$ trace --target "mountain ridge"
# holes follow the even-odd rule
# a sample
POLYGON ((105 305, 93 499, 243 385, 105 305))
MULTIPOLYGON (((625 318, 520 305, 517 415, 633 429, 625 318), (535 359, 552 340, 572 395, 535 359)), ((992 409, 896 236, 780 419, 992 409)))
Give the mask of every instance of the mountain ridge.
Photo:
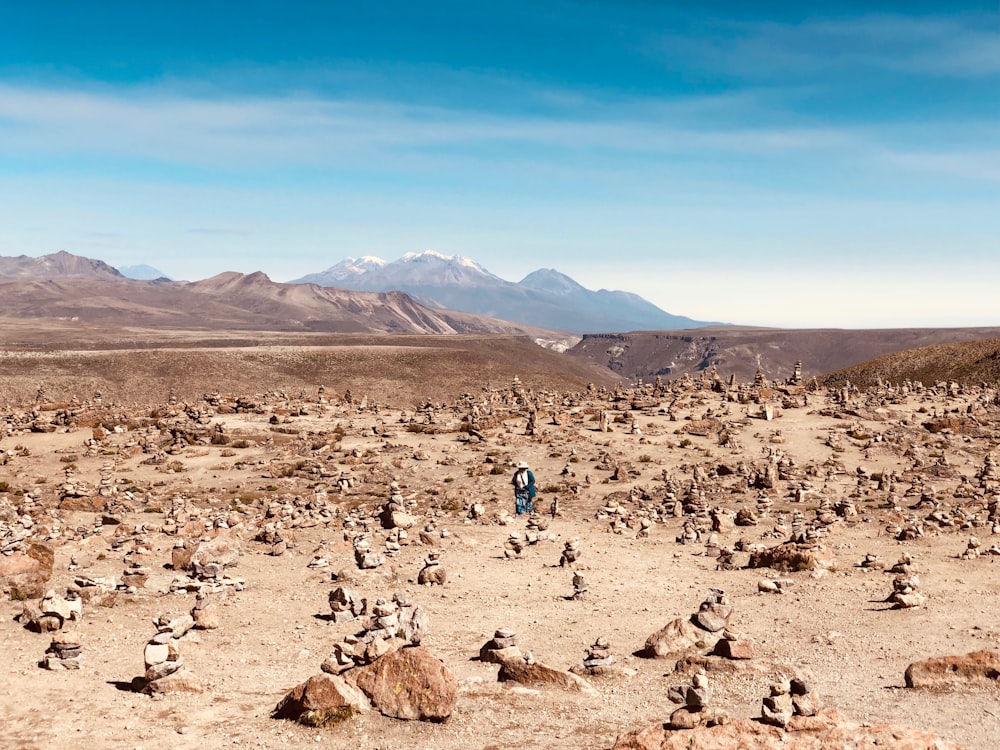
POLYGON ((215 330, 264 330, 343 333, 490 334, 520 335, 561 348, 572 344, 559 332, 463 312, 425 307, 404 292, 366 292, 307 284, 287 284, 273 281, 262 271, 245 274, 231 270, 196 282, 130 279, 104 262, 61 252, 39 257, 0 257, 0 291, 6 304, 0 315, 13 320, 69 320, 85 325, 134 326, 215 330))
POLYGON ((493 274, 476 262, 460 255, 445 255, 432 250, 419 253, 408 253, 392 263, 371 255, 358 259, 348 257, 322 272, 305 275, 289 283, 315 283, 325 287, 341 285, 360 291, 388 291, 396 288, 414 296, 424 304, 473 313, 540 327, 577 333, 602 333, 637 330, 672 330, 694 328, 719 324, 668 313, 634 293, 602 289, 593 292, 556 269, 539 269, 527 275, 519 282, 507 281, 493 274))

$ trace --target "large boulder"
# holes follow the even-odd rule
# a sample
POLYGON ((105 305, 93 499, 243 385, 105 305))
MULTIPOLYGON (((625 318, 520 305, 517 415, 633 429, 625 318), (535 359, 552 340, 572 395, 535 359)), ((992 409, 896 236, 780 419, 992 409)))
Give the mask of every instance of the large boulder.
POLYGON ((829 570, 834 567, 834 561, 831 553, 825 548, 819 545, 806 545, 787 542, 771 548, 754 552, 751 554, 747 567, 752 568, 768 567, 780 571, 796 571, 829 570))
POLYGON ((358 689, 339 676, 322 673, 311 677, 291 690, 277 705, 272 714, 273 718, 293 720, 310 727, 329 727, 340 723, 357 713, 369 711, 371 706, 364 694, 358 689))
POLYGON ((927 688, 939 690, 950 690, 987 687, 1000 685, 1000 652, 989 649, 985 649, 964 655, 956 655, 929 659, 913 663, 908 666, 904 674, 905 683, 908 688, 927 688))
POLYGON ((590 694, 596 693, 595 689, 583 678, 573 673, 556 669, 534 661, 529 662, 522 658, 515 657, 502 660, 498 675, 498 681, 509 681, 524 685, 540 687, 552 687, 590 694))
POLYGON ((210 539, 202 540, 193 546, 175 547, 172 553, 172 565, 175 570, 190 570, 196 577, 211 578, 221 577, 223 569, 235 566, 241 553, 240 541, 232 531, 227 530, 210 539))
POLYGON ((52 575, 54 559, 54 550, 50 545, 42 543, 30 543, 24 552, 19 552, 9 555, 0 555, 0 590, 6 594, 13 595, 17 598, 40 598, 45 591, 48 582, 52 575))
POLYGON ((372 663, 358 670, 356 680, 358 686, 382 714, 399 719, 434 721, 444 721, 452 714, 457 700, 457 680, 441 660, 432 655, 429 650, 420 645, 397 650, 386 654, 372 663))
POLYGON ((688 730, 672 730, 662 723, 619 736, 612 750, 731 750, 736 747, 742 750, 842 750, 849 747, 858 750, 875 750, 879 748, 894 750, 959 750, 958 746, 928 732, 901 726, 885 724, 860 725, 848 721, 835 711, 826 711, 822 717, 794 717, 802 721, 792 722, 787 730, 747 718, 735 719, 719 725, 688 730))
POLYGON ((152 695, 158 695, 176 693, 204 693, 205 687, 201 679, 185 667, 179 669, 154 680, 146 680, 144 691, 152 695))
POLYGON ((647 638, 642 655, 649 658, 676 658, 694 651, 712 648, 722 634, 711 633, 698 627, 688 618, 677 618, 647 638))

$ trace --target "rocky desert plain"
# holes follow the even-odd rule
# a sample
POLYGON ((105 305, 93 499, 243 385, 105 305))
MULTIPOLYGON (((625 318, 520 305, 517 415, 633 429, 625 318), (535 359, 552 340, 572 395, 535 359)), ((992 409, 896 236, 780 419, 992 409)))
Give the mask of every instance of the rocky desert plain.
POLYGON ((884 379, 862 387, 787 370, 738 379, 723 371, 629 383, 513 338, 406 346, 401 338, 316 348, 263 335, 243 347, 199 346, 182 338, 148 348, 71 350, 77 331, 47 349, 3 351, 0 493, 0 746, 7 748, 481 748, 994 748, 1000 745, 1000 388, 997 383, 884 379), (538 487, 534 516, 515 517, 510 475, 522 459, 531 465, 538 487))

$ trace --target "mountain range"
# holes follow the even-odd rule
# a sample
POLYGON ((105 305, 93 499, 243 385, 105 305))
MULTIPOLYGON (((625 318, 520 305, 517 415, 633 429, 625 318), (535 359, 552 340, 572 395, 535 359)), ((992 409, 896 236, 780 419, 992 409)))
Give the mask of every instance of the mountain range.
POLYGON ((717 324, 668 313, 637 295, 622 291, 588 290, 568 276, 553 269, 541 269, 531 273, 517 283, 502 279, 468 258, 427 251, 422 253, 408 253, 392 263, 377 257, 348 258, 320 273, 309 274, 289 283, 311 283, 363 291, 385 292, 395 290, 406 292, 427 306, 457 310, 545 328, 575 333, 600 333, 640 330, 671 330, 697 328, 717 324))
POLYGON ((0 257, 0 294, 5 302, 0 314, 7 319, 43 321, 59 319, 84 325, 211 330, 256 330, 347 333, 504 334, 524 335, 566 348, 566 337, 531 326, 422 305, 403 292, 364 292, 306 284, 285 284, 272 281, 262 272, 247 274, 228 272, 196 282, 177 282, 162 278, 151 280, 132 280, 102 261, 60 252, 38 257, 0 257))

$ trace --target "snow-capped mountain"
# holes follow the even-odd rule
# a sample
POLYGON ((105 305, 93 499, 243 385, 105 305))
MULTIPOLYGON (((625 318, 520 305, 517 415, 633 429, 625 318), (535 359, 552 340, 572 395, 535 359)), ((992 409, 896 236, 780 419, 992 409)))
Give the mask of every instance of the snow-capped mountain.
POLYGON ((136 280, 154 280, 163 279, 170 280, 166 274, 152 266, 145 264, 136 264, 138 265, 123 266, 116 269, 125 277, 136 280))
POLYGON ((358 259, 348 258, 323 272, 307 275, 290 283, 313 283, 323 286, 337 286, 359 291, 404 291, 426 305, 479 314, 530 325, 576 333, 596 333, 641 330, 682 329, 705 326, 709 323, 667 313, 639 296, 625 292, 604 290, 591 291, 554 269, 541 269, 530 274, 518 283, 507 281, 491 273, 476 262, 461 256, 428 251, 421 253, 408 253, 392 263, 371 256, 358 259))

